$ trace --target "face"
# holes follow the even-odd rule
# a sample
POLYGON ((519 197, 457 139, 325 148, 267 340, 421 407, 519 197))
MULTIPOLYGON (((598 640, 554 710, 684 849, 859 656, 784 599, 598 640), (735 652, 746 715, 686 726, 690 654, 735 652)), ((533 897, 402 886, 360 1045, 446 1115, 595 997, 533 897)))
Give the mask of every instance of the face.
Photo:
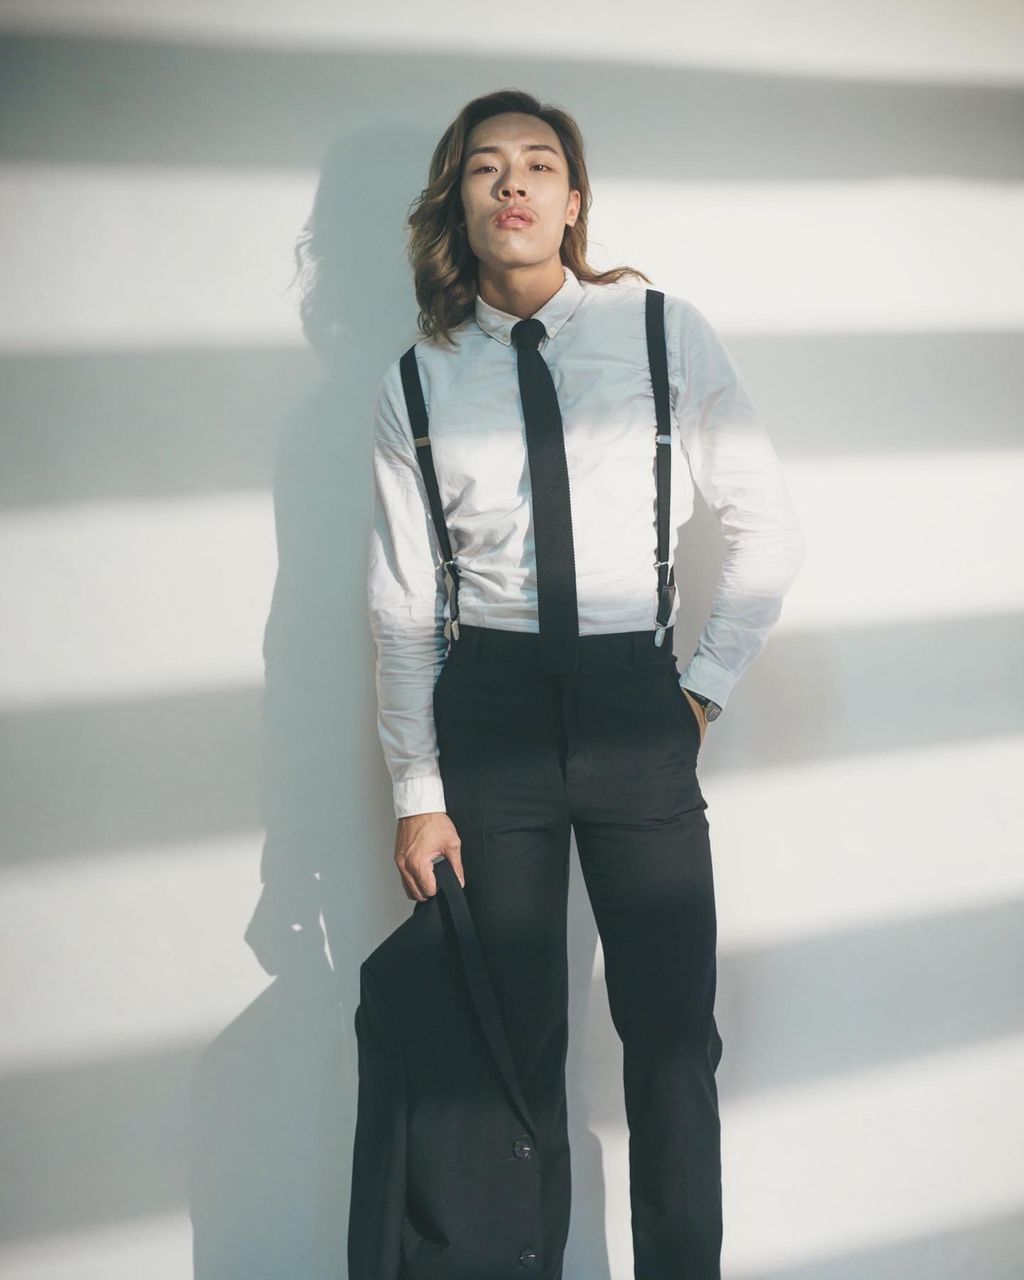
POLYGON ((470 249, 482 263, 495 270, 539 264, 558 258, 565 227, 577 221, 580 205, 580 191, 570 190, 568 166, 557 134, 549 124, 529 114, 503 113, 476 124, 468 137, 460 188, 470 249), (496 220, 509 206, 523 207, 526 216, 521 220, 496 220))

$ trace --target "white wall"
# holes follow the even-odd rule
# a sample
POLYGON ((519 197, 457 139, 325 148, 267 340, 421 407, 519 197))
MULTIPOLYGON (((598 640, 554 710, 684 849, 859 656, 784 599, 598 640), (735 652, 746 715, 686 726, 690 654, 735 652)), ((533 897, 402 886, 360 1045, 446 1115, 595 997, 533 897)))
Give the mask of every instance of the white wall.
MULTIPOLYGON (((528 88, 576 113, 587 138, 595 192, 590 255, 599 267, 626 261, 701 306, 731 344, 783 459, 810 550, 775 633, 701 751, 718 894, 726 1276, 731 1280, 1008 1280, 1024 1267, 1021 775, 1024 759, 1021 386, 1024 10, 1010 3, 636 5, 560 11, 528 0, 483 22, 479 5, 380 3, 359 14, 321 0, 250 4, 35 0, 0 5, 3 455, 0 461, 0 714, 3 1172, 0 1269, 9 1280, 167 1280, 192 1274, 190 1204, 202 1226, 201 1276, 341 1276, 354 1071, 351 1017, 357 963, 410 910, 393 867, 390 788, 376 736, 363 586, 370 400, 381 371, 415 336, 400 224, 440 132, 466 99, 504 84, 528 88), (245 945, 267 827, 275 856, 331 859, 331 953, 339 978, 269 979, 245 945), (319 182, 334 202, 352 322, 336 380, 323 396, 296 321, 291 250, 319 182), (279 673, 262 721, 267 614, 268 655, 279 673)), ((566 1280, 627 1280, 632 1275, 619 1047, 607 1013, 597 939, 575 865, 572 927, 574 1214, 566 1280)), ((714 580, 714 531, 703 517, 684 533, 677 578, 693 587, 677 650, 692 652, 714 580)))

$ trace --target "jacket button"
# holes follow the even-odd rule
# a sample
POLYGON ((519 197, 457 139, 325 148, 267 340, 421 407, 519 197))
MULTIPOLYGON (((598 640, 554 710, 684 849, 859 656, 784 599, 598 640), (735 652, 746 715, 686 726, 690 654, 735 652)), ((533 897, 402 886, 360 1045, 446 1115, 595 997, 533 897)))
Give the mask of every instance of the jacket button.
POLYGON ((518 1158, 528 1158, 532 1155, 533 1147, 529 1138, 524 1136, 516 1139, 513 1145, 514 1154, 518 1158))
POLYGON ((522 1265, 527 1266, 534 1264, 538 1257, 537 1253, 534 1249, 527 1247, 522 1250, 519 1256, 519 1261, 522 1265))

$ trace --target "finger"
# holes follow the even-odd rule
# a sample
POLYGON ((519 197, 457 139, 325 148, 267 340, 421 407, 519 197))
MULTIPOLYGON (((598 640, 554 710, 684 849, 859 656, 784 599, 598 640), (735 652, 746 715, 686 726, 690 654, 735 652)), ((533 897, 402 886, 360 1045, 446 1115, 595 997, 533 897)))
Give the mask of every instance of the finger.
POLYGON ((418 876, 420 886, 426 897, 432 897, 436 895, 438 888, 433 869, 432 861, 421 868, 418 876))
POLYGON ((413 876, 402 869, 401 874, 407 897, 416 901, 423 901, 424 898, 416 881, 413 876))

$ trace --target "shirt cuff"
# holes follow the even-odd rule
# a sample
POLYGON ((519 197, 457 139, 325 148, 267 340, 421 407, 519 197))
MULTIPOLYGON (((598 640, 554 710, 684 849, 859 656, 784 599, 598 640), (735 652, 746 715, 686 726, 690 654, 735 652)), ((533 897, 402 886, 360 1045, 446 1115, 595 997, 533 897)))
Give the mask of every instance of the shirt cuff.
POLYGON ((737 679, 733 674, 706 657, 695 655, 681 674, 679 680, 680 687, 689 689, 711 699, 724 710, 737 679))
POLYGON ((394 808, 396 818, 400 818, 426 812, 447 812, 443 784, 439 775, 431 774, 396 782, 393 787, 394 808))

